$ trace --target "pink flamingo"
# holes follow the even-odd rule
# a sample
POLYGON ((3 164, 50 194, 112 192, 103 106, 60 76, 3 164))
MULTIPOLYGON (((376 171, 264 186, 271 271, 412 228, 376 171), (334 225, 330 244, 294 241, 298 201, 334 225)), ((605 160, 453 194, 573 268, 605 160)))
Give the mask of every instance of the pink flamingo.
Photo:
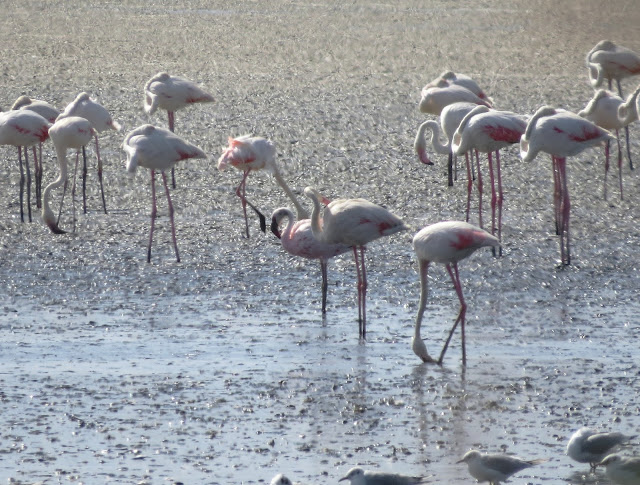
MULTIPOLYGON (((98 162, 98 175, 103 204, 103 208, 105 215, 107 212, 103 184, 102 162, 99 149, 98 134, 109 129, 118 131, 122 128, 118 123, 113 120, 109 112, 100 104, 91 98, 86 92, 81 92, 65 109, 60 115, 59 119, 71 116, 76 116, 87 119, 91 124, 94 130, 96 154, 98 162)), ((83 212, 87 213, 86 198, 86 181, 87 173, 86 156, 83 152, 84 158, 84 162, 82 178, 83 182, 83 212)), ((85 150, 84 145, 81 149, 85 150)))
MULTIPOLYGON (((619 96, 610 91, 602 89, 598 90, 583 110, 577 114, 591 121, 604 129, 615 132, 618 150, 618 166, 619 178, 620 198, 623 199, 622 170, 622 153, 619 136, 619 129, 627 126, 632 122, 638 120, 638 114, 636 105, 640 91, 640 86, 625 101, 619 96)), ((609 168, 610 142, 607 141, 605 145, 605 171, 603 192, 605 200, 607 197, 607 176, 609 168)))
POLYGON ((480 98, 492 104, 492 100, 488 97, 480 87, 477 82, 467 75, 450 71, 444 71, 435 79, 426 85, 423 89, 427 89, 433 87, 444 87, 452 85, 458 85, 467 89, 480 98))
MULTIPOLYGON (((67 232, 59 228, 58 219, 54 214, 49 205, 49 197, 52 190, 59 188, 63 183, 66 190, 68 169, 67 164, 67 151, 71 148, 76 149, 76 168, 78 163, 79 150, 83 148, 86 144, 90 142, 95 133, 89 121, 80 117, 72 116, 60 119, 49 129, 49 134, 55 147, 60 171, 58 178, 44 189, 43 195, 42 214, 42 219, 54 234, 62 234, 67 232)), ((62 208, 64 193, 59 207, 62 208)))
POLYGON ((478 105, 483 105, 491 107, 489 102, 482 99, 472 92, 464 87, 456 84, 452 84, 444 87, 424 87, 421 93, 421 100, 419 104, 419 111, 435 115, 440 115, 444 107, 455 102, 469 102, 478 105))
MULTIPOLYGON (((604 79, 608 79, 608 89, 612 91, 612 82, 615 78, 619 96, 623 98, 621 83, 621 79, 633 76, 640 75, 640 55, 625 47, 619 46, 608 40, 602 40, 587 54, 586 61, 591 84, 595 88, 601 87, 604 79)), ((625 127, 625 138, 630 169, 633 169, 629 139, 629 128, 627 124, 625 127)))
POLYGON ((0 113, 0 145, 11 145, 18 148, 18 154, 20 173, 20 211, 21 221, 24 222, 24 206, 23 202, 25 181, 27 186, 27 195, 28 217, 30 223, 32 221, 31 206, 31 175, 29 165, 27 147, 34 146, 43 142, 48 138, 48 131, 51 125, 45 118, 33 111, 27 110, 14 110, 0 113), (26 180, 22 160, 23 146, 24 150, 26 172, 26 180))
MULTIPOLYGON (((55 123, 56 119, 61 112, 48 102, 42 100, 32 99, 25 95, 21 95, 14 103, 11 108, 13 110, 23 109, 35 112, 47 120, 51 124, 55 123)), ((42 143, 39 143, 39 153, 37 156, 34 144, 33 151, 35 171, 35 184, 37 208, 41 208, 41 190, 43 170, 42 159, 42 143)))
POLYGON ((552 158, 554 181, 554 198, 556 231, 560 238, 561 265, 570 265, 570 235, 569 231, 570 203, 566 171, 566 157, 574 156, 591 147, 601 145, 605 142, 614 138, 610 133, 590 121, 575 114, 567 111, 547 106, 543 106, 530 118, 525 133, 521 136, 520 147, 521 156, 525 162, 531 162, 541 150, 550 154, 552 158))
POLYGON ((290 254, 308 259, 318 259, 320 263, 322 279, 322 313, 326 314, 327 287, 328 289, 327 274, 328 259, 351 250, 351 246, 341 243, 329 244, 323 243, 314 237, 310 219, 304 219, 296 222, 293 212, 287 208, 279 208, 273 212, 272 217, 271 230, 275 236, 279 238, 284 249, 290 254), (280 224, 285 217, 288 221, 284 231, 280 231, 280 224))
POLYGON ((321 222, 320 209, 320 201, 322 197, 318 191, 311 187, 307 187, 304 192, 312 201, 314 205, 311 217, 311 226, 314 237, 320 242, 326 244, 343 244, 352 247, 356 266, 359 314, 359 336, 364 339, 366 335, 366 297, 367 283, 364 254, 366 244, 381 237, 390 235, 407 229, 404 223, 396 216, 386 209, 364 199, 340 199, 332 201, 325 207, 321 222))
MULTIPOLYGON (((459 155, 467 152, 473 148, 476 152, 476 157, 478 164, 479 223, 482 228, 482 179, 477 152, 487 153, 492 194, 491 202, 492 214, 492 225, 491 234, 496 235, 496 206, 498 214, 497 219, 497 237, 501 242, 501 236, 503 196, 499 150, 508 146, 519 142, 521 136, 525 131, 527 124, 525 117, 511 112, 492 110, 484 106, 477 106, 464 117, 453 136, 451 144, 452 151, 459 155), (494 174, 492 152, 496 153, 496 169, 494 174)), ((470 197, 470 190, 467 195, 470 197)))
POLYGON ((461 326, 462 348, 462 364, 466 367, 465 326, 465 319, 467 306, 464 300, 462 286, 458 271, 458 261, 468 257, 478 249, 486 246, 499 247, 500 243, 497 238, 480 228, 465 222, 457 221, 446 221, 427 226, 418 232, 413 239, 413 246, 418 259, 421 288, 421 294, 412 343, 412 348, 415 354, 425 362, 436 362, 441 365, 448 345, 459 322, 461 326), (431 262, 444 264, 450 276, 460 302, 460 308, 459 313, 437 361, 431 358, 421 337, 421 326, 428 295, 428 284, 427 277, 428 267, 431 262))
MULTIPOLYGON (((144 106, 145 112, 151 115, 159 108, 167 111, 168 117, 169 130, 174 133, 175 115, 175 111, 196 103, 206 103, 215 101, 213 96, 193 82, 189 80, 176 76, 172 76, 165 72, 159 72, 146 83, 144 89, 145 93, 144 106)), ((174 170, 172 167, 172 187, 176 187, 174 170)))
MULTIPOLYGON (((448 154, 448 185, 453 187, 453 167, 455 154, 451 151, 451 140, 457 128, 462 120, 468 112, 478 105, 473 103, 465 102, 457 102, 448 105, 443 108, 440 115, 440 126, 435 120, 428 120, 421 124, 416 135, 414 143, 414 148, 421 162, 428 165, 433 165, 426 152, 427 147, 427 143, 425 134, 427 130, 431 130, 431 137, 429 142, 438 154, 448 154), (440 128, 447 139, 445 144, 440 139, 440 128)), ((471 191, 472 181, 468 153, 465 154, 468 178, 468 190, 471 191)))
POLYGON ((174 220, 174 211, 167 182, 165 171, 171 168, 180 161, 195 158, 207 158, 205 152, 196 146, 187 142, 169 130, 145 124, 129 132, 124 139, 123 148, 127 155, 127 170, 130 174, 134 174, 138 165, 150 169, 151 175, 151 187, 152 201, 151 224, 147 255, 147 263, 151 262, 151 248, 155 221, 157 214, 155 183, 155 170, 161 171, 168 204, 168 210, 171 223, 172 237, 177 262, 180 262, 174 220))
POLYGON ((280 185, 294 205, 297 211, 298 219, 305 219, 309 217, 307 212, 301 205, 295 195, 283 179, 276 163, 276 149, 274 143, 262 137, 255 137, 244 135, 236 138, 228 137, 229 144, 218 160, 218 168, 220 172, 230 165, 243 172, 243 177, 236 190, 236 194, 241 200, 245 221, 246 235, 249 239, 249 231, 246 206, 250 205, 246 198, 246 181, 250 171, 266 170, 272 173, 276 181, 280 185))

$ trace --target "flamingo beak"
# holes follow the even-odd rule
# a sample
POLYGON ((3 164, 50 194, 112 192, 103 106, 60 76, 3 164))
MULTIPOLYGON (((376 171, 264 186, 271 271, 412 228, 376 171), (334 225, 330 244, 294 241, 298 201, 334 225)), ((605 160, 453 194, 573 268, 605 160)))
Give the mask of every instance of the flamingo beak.
POLYGON ((272 217, 272 222, 270 228, 272 233, 279 239, 281 239, 281 234, 279 229, 279 225, 275 217, 273 219, 272 217))
POLYGON ((260 228, 263 233, 266 233, 266 217, 251 203, 249 201, 245 199, 246 203, 250 206, 250 208, 254 210, 258 216, 260 220, 260 228))

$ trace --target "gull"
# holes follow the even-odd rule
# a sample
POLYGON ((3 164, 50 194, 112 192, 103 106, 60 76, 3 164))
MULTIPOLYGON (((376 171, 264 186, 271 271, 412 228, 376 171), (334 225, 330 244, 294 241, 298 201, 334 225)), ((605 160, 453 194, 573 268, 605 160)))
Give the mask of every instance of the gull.
POLYGON ((278 474, 271 480, 270 485, 293 485, 290 479, 288 478, 283 474, 278 474))
POLYGON ((598 464, 606 467, 606 476, 613 482, 620 485, 636 485, 640 483, 640 458, 634 457, 626 458, 616 454, 609 455, 601 462, 598 464))
POLYGON ((619 432, 599 432, 587 427, 582 427, 572 435, 567 446, 566 454, 575 461, 582 463, 589 463, 591 467, 591 471, 594 471, 600 462, 617 446, 635 437, 623 434, 619 432))
POLYGON ((410 476, 393 473, 385 472, 366 471, 359 467, 355 467, 350 469, 344 477, 339 480, 340 481, 349 480, 351 485, 414 485, 426 483, 425 478, 427 477, 417 476, 410 476))
POLYGON ((469 472, 478 482, 488 481, 492 485, 497 485, 501 482, 505 481, 512 475, 522 470, 546 461, 545 459, 525 460, 511 456, 499 454, 482 454, 476 450, 470 450, 456 463, 466 462, 468 466, 469 472))

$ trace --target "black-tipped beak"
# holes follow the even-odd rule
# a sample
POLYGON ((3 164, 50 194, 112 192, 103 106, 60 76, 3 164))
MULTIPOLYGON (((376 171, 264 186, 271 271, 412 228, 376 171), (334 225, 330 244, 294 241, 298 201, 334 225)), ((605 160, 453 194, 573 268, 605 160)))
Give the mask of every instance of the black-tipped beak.
POLYGON ((281 239, 281 234, 279 230, 279 226, 277 220, 276 222, 276 218, 272 218, 272 222, 270 228, 272 233, 279 239, 281 239))
POLYGON ((49 224, 47 224, 47 225, 54 234, 66 234, 66 231, 63 230, 58 227, 57 224, 53 223, 49 224))
POLYGON ((263 233, 266 233, 266 217, 251 203, 247 200, 245 199, 246 203, 253 209, 258 216, 260 220, 260 228, 263 233))

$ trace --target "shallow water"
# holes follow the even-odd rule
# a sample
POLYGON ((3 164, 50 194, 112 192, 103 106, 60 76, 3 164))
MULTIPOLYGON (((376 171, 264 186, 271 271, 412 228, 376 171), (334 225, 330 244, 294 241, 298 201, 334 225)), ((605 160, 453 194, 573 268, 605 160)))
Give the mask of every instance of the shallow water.
MULTIPOLYGON (((421 364, 409 348, 420 289, 410 239, 421 226, 444 219, 464 217, 465 179, 447 189, 443 157, 434 156, 436 167, 421 166, 412 151, 413 136, 424 116, 416 108, 421 86, 447 68, 473 75, 503 108, 529 114, 544 102, 577 110, 592 96, 583 65, 584 55, 599 39, 609 37, 640 52, 635 36, 639 13, 632 2, 621 2, 608 20, 585 32, 605 2, 566 2, 563 11, 550 2, 517 2, 505 10, 500 2, 426 2, 404 1, 396 4, 241 2, 231 11, 224 2, 90 4, 70 2, 49 7, 46 23, 36 4, 9 4, 9 32, 1 32, 5 74, 0 83, 4 107, 22 92, 64 106, 82 89, 97 97, 128 130, 144 122, 165 123, 163 116, 148 117, 141 109, 143 82, 162 68, 198 81, 215 93, 216 103, 177 113, 177 131, 210 153, 211 160, 188 162, 178 170, 178 188, 172 192, 182 263, 175 263, 163 197, 150 264, 145 263, 150 199, 147 172, 125 177, 120 133, 102 135, 108 215, 102 214, 94 173, 89 171, 89 214, 78 214, 76 233, 53 237, 40 221, 19 223, 14 149, 1 148, 0 235, 0 402, 0 480, 9 483, 267 483, 279 471, 302 483, 335 483, 352 466, 434 476, 436 482, 473 483, 465 467, 455 463, 470 447, 550 460, 513 477, 511 483, 609 483, 601 470, 595 476, 563 455, 569 435, 584 425, 636 434, 640 431, 638 384, 639 283, 638 171, 623 167, 626 198, 620 201, 611 175, 608 201, 602 199, 602 150, 591 150, 569 163, 572 203, 572 266, 558 270, 558 240, 552 232, 551 162, 541 155, 531 166, 523 166, 514 147, 504 153, 505 204, 502 259, 484 250, 460 264, 467 302, 467 370, 461 370, 459 334, 455 335, 442 367, 421 364), (273 138, 285 176, 298 193, 314 184, 330 197, 361 196, 387 206, 412 226, 412 231, 372 243, 368 251, 368 342, 358 342, 353 261, 347 254, 330 261, 329 314, 321 317, 318 264, 288 257, 271 234, 261 235, 254 220, 251 240, 244 239, 240 205, 233 193, 241 175, 234 171, 218 173, 214 165, 228 136, 249 132, 273 138)), ((423 331, 430 352, 437 355, 457 312, 457 300, 443 268, 430 269, 430 299, 423 331)), ((267 214, 288 202, 265 173, 250 176, 247 193, 267 214)), ((45 145, 45 184, 56 176, 51 144, 45 145)), ((66 199, 61 226, 71 229, 71 203, 66 199)), ((475 199, 470 222, 477 222, 475 199)))

